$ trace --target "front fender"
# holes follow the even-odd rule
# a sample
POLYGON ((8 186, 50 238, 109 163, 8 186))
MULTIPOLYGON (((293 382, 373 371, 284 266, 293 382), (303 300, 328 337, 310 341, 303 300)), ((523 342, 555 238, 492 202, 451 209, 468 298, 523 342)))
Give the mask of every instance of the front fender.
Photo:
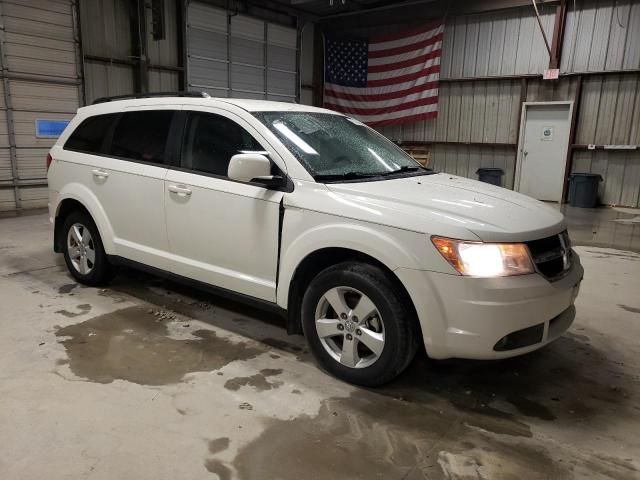
POLYGON ((64 200, 71 199, 77 201, 85 207, 91 216, 96 225, 106 253, 110 255, 115 254, 115 245, 113 241, 114 235, 112 226, 108 219, 107 215, 94 193, 87 187, 79 183, 70 183, 65 185, 59 193, 57 197, 58 201, 55 207, 55 216, 57 217, 61 206, 64 200))
POLYGON ((367 255, 376 259, 386 266, 389 270, 393 271, 400 267, 416 269, 421 268, 421 259, 418 252, 426 250, 426 242, 423 235, 413 232, 394 229, 393 234, 388 227, 351 222, 345 223, 338 221, 319 225, 305 230, 289 239, 286 224, 283 233, 283 247, 281 256, 277 295, 277 302, 280 307, 287 308, 288 298, 292 280, 297 268, 307 256, 319 250, 327 248, 346 248, 367 255))

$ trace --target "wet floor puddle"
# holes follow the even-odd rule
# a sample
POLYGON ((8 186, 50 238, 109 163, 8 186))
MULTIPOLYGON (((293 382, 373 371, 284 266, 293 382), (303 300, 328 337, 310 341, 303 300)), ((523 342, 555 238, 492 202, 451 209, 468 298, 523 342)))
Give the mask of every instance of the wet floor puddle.
POLYGON ((290 420, 271 421, 259 437, 241 449, 231 465, 211 457, 204 464, 210 471, 222 474, 221 478, 231 478, 231 466, 241 479, 271 478, 283 480, 312 479, 402 479, 406 480, 429 479, 465 480, 601 478, 621 479, 638 478, 638 472, 627 459, 610 458, 576 451, 567 446, 535 439, 528 425, 512 417, 487 415, 465 411, 432 398, 431 403, 409 402, 358 389, 350 397, 324 400, 317 416, 303 416, 290 420))
MULTIPOLYGON (((622 459, 576 458, 576 453, 556 444, 549 446, 534 438, 529 422, 591 421, 606 409, 627 409, 634 400, 625 396, 624 388, 611 384, 612 380, 621 385, 628 380, 604 354, 590 345, 589 336, 571 335, 562 338, 544 352, 499 363, 446 362, 424 365, 419 362, 396 382, 375 392, 357 388, 348 398, 325 398, 318 414, 285 420, 265 419, 266 427, 257 438, 240 448, 231 464, 220 460, 218 454, 229 447, 229 439, 223 438, 211 443, 203 467, 222 478, 276 478, 280 479, 367 478, 399 479, 478 478, 572 478, 576 464, 581 463, 602 476, 614 478, 633 478, 637 471, 622 459), (499 403, 511 405, 505 411, 499 403)), ((59 329, 56 333, 67 352, 69 366, 75 375, 95 382, 106 383, 119 379, 147 385, 158 385, 179 382, 186 373, 216 370, 235 360, 248 360, 270 350, 270 345, 258 346, 244 342, 235 343, 209 330, 197 330, 187 339, 171 338, 168 325, 143 307, 130 307, 59 329)), ((224 388, 234 391, 247 388, 260 392, 280 387, 281 369, 262 369, 254 375, 227 380, 224 388)))
POLYGON ((245 342, 233 342, 209 330, 197 330, 191 333, 196 338, 178 339, 170 337, 167 322, 160 320, 143 307, 136 306, 115 311, 83 322, 57 329, 56 334, 67 351, 69 367, 75 375, 100 383, 109 383, 118 379, 146 385, 161 385, 179 382, 186 373, 217 370, 231 362, 253 358, 266 351, 245 342))
POLYGON ((254 375, 246 377, 238 377, 230 379, 226 381, 224 387, 229 390, 236 391, 245 386, 253 387, 258 392, 260 392, 277 388, 283 385, 283 382, 276 380, 271 380, 270 377, 274 377, 282 374, 283 370, 281 369, 262 369, 260 372, 254 375))
POLYGON ((621 384, 629 382, 607 355, 590 345, 589 337, 569 334, 544 352, 501 362, 429 362, 426 358, 418 359, 403 376, 394 383, 374 391, 357 389, 348 398, 330 398, 323 401, 316 416, 302 416, 289 420, 271 420, 258 438, 240 449, 231 465, 208 459, 208 466, 227 475, 234 469, 240 479, 277 478, 282 480, 335 478, 354 479, 494 479, 637 478, 639 473, 628 458, 606 458, 595 453, 583 453, 568 445, 547 442, 535 437, 530 425, 544 423, 606 422, 612 408, 629 416, 634 402, 621 387, 612 388, 612 376, 621 384), (282 461, 282 452, 286 452, 287 462, 282 461))
POLYGON ((564 469, 556 466, 546 451, 538 447, 520 445, 519 439, 528 439, 532 434, 525 425, 507 420, 490 419, 483 427, 498 430, 504 439, 498 440, 484 433, 484 428, 471 426, 468 422, 478 423, 478 419, 450 411, 439 411, 436 407, 406 402, 365 391, 358 391, 346 398, 324 400, 317 416, 302 416, 292 420, 272 422, 259 438, 242 449, 232 464, 242 479, 264 478, 293 479, 322 479, 331 478, 350 479, 497 478, 494 462, 498 456, 509 460, 499 467, 517 478, 563 478, 564 469), (290 461, 283 464, 282 451, 290 461))

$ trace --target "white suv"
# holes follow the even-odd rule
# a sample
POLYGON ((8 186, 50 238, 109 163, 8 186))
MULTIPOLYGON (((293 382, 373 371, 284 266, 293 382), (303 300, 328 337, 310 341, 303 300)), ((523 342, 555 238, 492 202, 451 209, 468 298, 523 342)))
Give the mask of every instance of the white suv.
POLYGON ((569 327, 575 317, 574 303, 583 274, 578 256, 571 250, 563 216, 556 210, 533 199, 502 188, 426 169, 381 135, 352 118, 328 110, 292 104, 265 101, 209 98, 205 93, 115 100, 110 98, 80 109, 49 154, 50 220, 55 225, 54 250, 63 253, 70 272, 80 282, 95 286, 108 280, 118 264, 133 265, 275 308, 285 315, 289 333, 304 333, 316 360, 331 373, 356 385, 379 385, 397 376, 410 362, 422 341, 430 358, 497 359, 526 353, 553 341, 569 327))

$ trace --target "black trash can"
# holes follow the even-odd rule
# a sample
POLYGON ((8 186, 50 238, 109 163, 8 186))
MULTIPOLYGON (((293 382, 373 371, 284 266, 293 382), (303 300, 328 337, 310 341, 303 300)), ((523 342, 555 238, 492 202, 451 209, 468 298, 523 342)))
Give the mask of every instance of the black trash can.
POLYGON ((571 206, 586 208, 593 208, 597 206, 598 202, 598 185, 603 179, 601 175, 589 173, 574 173, 570 175, 569 182, 569 202, 571 206))
POLYGON ((479 177, 479 181, 491 184, 498 186, 502 186, 502 182, 501 179, 505 172, 500 168, 479 168, 476 173, 477 173, 479 177))

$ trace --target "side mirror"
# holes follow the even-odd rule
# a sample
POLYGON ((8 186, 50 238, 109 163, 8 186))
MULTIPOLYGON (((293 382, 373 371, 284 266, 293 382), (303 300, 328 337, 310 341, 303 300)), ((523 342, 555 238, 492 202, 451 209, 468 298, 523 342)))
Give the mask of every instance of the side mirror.
POLYGON ((255 178, 269 176, 271 175, 271 164, 268 158, 261 154, 255 153, 243 153, 232 156, 228 168, 228 177, 233 180, 244 182, 250 182, 255 178))

